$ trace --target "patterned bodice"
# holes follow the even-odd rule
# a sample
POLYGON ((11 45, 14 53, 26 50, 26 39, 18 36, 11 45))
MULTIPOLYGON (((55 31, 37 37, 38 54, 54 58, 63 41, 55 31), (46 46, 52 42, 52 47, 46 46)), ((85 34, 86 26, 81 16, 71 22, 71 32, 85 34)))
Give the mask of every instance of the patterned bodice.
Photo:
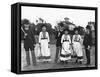
POLYGON ((74 41, 80 41, 80 39, 79 35, 73 35, 75 36, 74 41))

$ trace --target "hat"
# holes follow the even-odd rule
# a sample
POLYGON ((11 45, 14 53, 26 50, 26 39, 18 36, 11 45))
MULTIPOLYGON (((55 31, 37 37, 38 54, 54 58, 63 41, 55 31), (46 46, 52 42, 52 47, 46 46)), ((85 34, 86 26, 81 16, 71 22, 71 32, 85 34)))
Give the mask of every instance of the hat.
POLYGON ((64 26, 63 22, 58 23, 59 26, 64 27, 64 26))
POLYGON ((65 31, 63 32, 68 31, 69 33, 69 29, 67 28, 63 30, 65 31))
POLYGON ((41 27, 41 28, 46 27, 46 24, 42 24, 41 27))
POLYGON ((74 33, 75 31, 79 31, 79 30, 76 26, 76 28, 74 28, 74 33))
POLYGON ((86 29, 92 30, 91 29, 91 28, 88 24, 86 27, 86 29))
POLYGON ((29 24, 30 23, 28 19, 24 19, 23 21, 22 19, 22 24, 29 24))

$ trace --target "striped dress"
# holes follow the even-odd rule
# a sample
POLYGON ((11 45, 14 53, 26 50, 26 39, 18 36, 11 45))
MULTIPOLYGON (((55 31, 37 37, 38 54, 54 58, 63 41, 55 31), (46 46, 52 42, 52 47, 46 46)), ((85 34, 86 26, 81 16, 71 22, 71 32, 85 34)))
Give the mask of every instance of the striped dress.
POLYGON ((71 42, 70 35, 67 35, 63 34, 61 39, 62 47, 60 57, 61 62, 62 61, 66 61, 71 59, 71 51, 70 44, 71 42))
POLYGON ((76 53, 77 57, 79 60, 80 61, 84 60, 83 59, 83 55, 82 46, 82 39, 80 35, 79 34, 77 35, 73 35, 72 43, 73 43, 74 52, 76 53))
POLYGON ((50 39, 49 41, 49 36, 48 32, 40 32, 39 37, 40 49, 40 55, 44 62, 45 61, 50 61, 51 60, 50 56, 51 57, 49 45, 50 39))

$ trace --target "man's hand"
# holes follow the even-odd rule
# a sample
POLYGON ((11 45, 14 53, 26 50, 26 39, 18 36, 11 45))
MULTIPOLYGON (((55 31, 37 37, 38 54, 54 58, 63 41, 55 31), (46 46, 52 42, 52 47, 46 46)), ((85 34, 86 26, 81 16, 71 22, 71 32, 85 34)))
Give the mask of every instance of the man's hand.
POLYGON ((59 31, 58 36, 60 36, 60 32, 59 31))
POLYGON ((25 36, 27 36, 27 33, 25 33, 25 36))
POLYGON ((90 50, 91 47, 89 45, 87 49, 90 50))

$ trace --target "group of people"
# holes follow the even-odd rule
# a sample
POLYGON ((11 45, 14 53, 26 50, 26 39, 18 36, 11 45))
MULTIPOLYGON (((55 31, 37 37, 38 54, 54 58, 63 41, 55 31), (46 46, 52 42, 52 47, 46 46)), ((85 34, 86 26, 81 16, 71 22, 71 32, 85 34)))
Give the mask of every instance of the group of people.
POLYGON ((72 57, 76 58, 76 59, 75 63, 82 64, 83 60, 84 60, 83 47, 84 47, 86 55, 87 61, 86 65, 89 65, 90 63, 90 51, 92 44, 92 37, 90 31, 91 33, 90 28, 88 25, 86 28, 86 32, 83 40, 82 37, 79 33, 79 32, 78 28, 74 28, 74 34, 72 35, 71 36, 68 29, 63 30, 63 27, 61 27, 61 29, 57 32, 56 39, 57 39, 56 44, 56 54, 55 61, 56 63, 60 60, 61 63, 66 63, 70 62, 71 58, 74 58, 72 57))
MULTIPOLYGON (((89 27, 86 27, 86 34, 85 34, 83 42, 82 41, 81 35, 78 32, 78 28, 75 28, 74 31, 74 35, 72 35, 72 39, 70 33, 69 35, 69 30, 67 29, 63 29, 63 28, 62 26, 58 32, 57 30, 57 33, 55 37, 56 41, 56 48, 55 61, 54 59, 55 63, 66 63, 66 64, 72 59, 73 53, 74 51, 75 55, 74 55, 76 59, 75 63, 77 63, 82 64, 83 58, 83 51, 82 47, 84 44, 86 54, 87 62, 86 64, 89 65, 90 63, 90 51, 92 40, 90 39, 92 39, 90 34, 90 30, 89 27)), ((35 37, 33 31, 28 27, 30 26, 29 23, 25 23, 24 26, 24 30, 22 27, 21 29, 24 34, 24 47, 26 54, 26 59, 27 65, 28 67, 31 63, 30 62, 29 50, 31 51, 32 59, 33 66, 37 65, 37 59, 34 51, 35 45, 36 44, 35 37)), ((45 63, 47 63, 51 61, 51 57, 50 44, 50 39, 49 34, 46 30, 46 26, 44 23, 41 28, 41 32, 39 34, 39 48, 40 50, 38 59, 45 63)))

